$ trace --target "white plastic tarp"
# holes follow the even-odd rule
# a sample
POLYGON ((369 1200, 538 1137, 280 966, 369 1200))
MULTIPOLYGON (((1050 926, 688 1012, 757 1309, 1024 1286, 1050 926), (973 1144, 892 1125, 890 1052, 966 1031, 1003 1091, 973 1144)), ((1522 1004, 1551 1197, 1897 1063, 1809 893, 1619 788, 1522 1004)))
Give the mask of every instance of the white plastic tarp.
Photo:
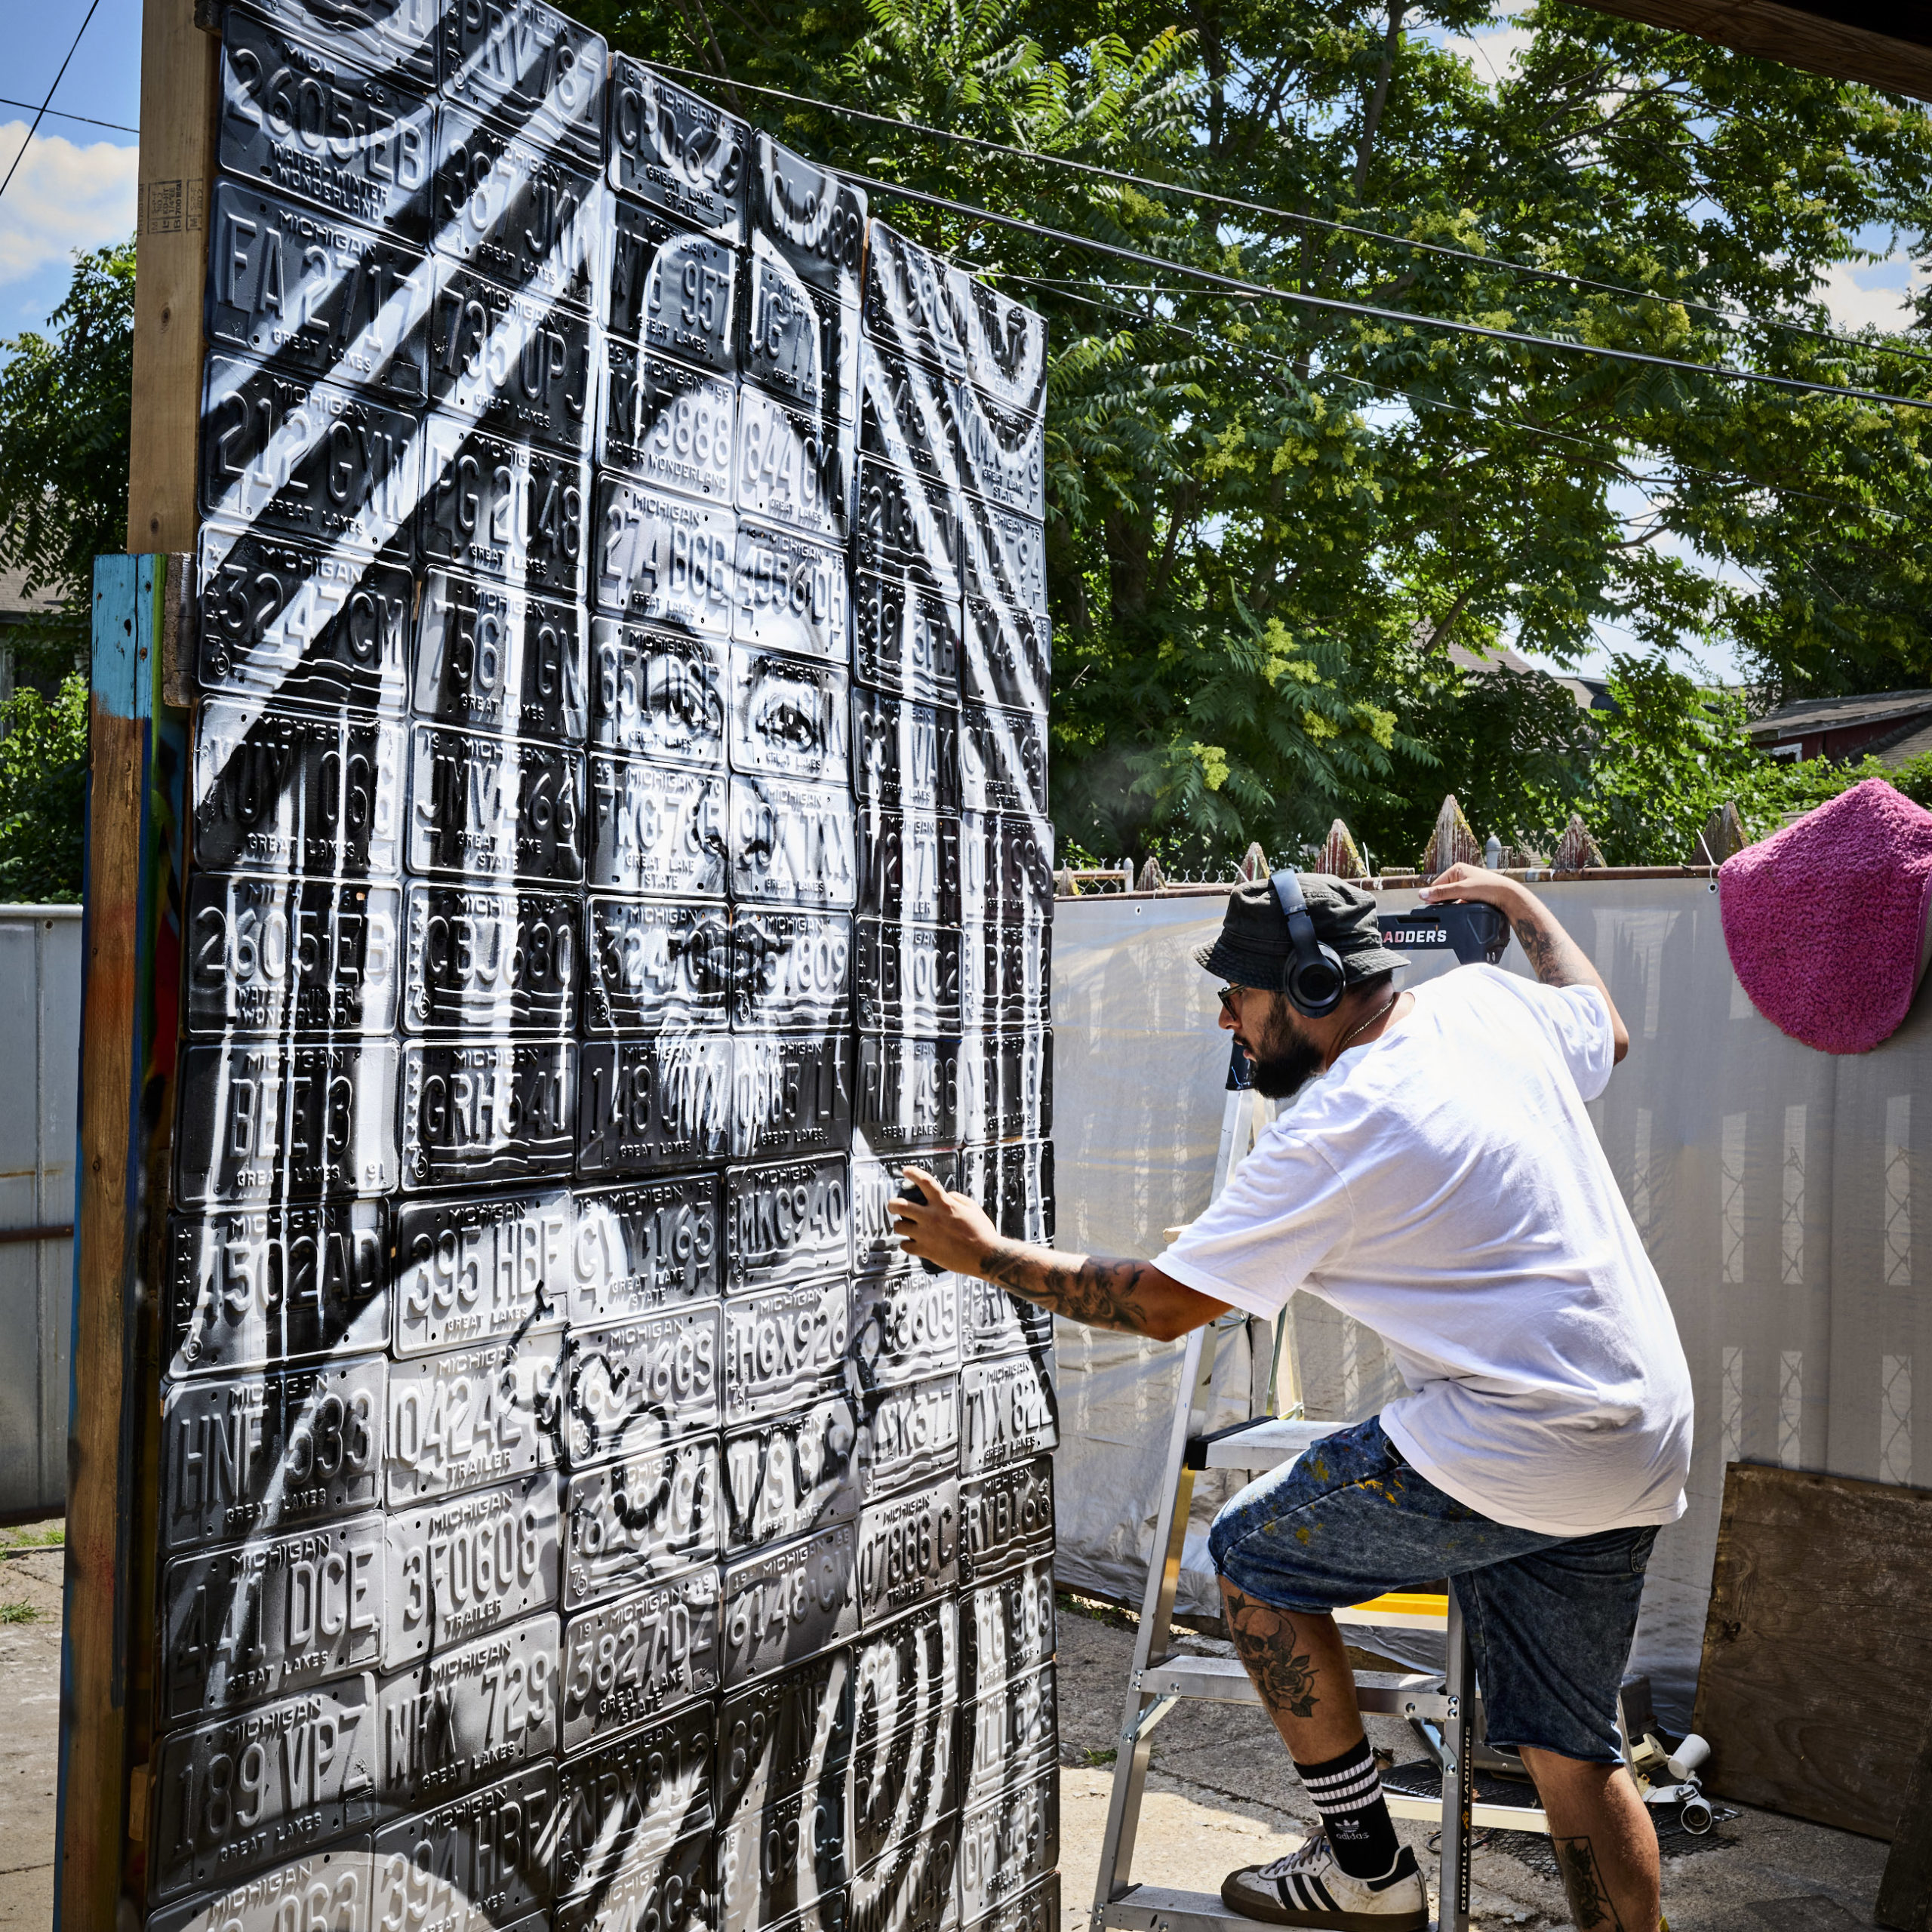
MULTIPOLYGON (((1632 1052, 1590 1113, 1673 1306, 1694 1375, 1698 1417, 1687 1515, 1661 1534, 1649 1571, 1632 1668, 1648 1672, 1663 1722, 1687 1727, 1700 1658, 1726 1462, 1746 1460, 1894 1482, 1932 1484, 1932 1421, 1915 1430, 1912 1366, 1932 1392, 1932 1303, 1914 1291, 1913 1180, 1932 1132, 1932 1028, 1922 1000, 1894 1038, 1871 1055, 1835 1059, 1789 1040, 1753 1010, 1729 968, 1712 883, 1691 878, 1564 883, 1537 888, 1601 970, 1632 1034, 1632 1052)), ((1157 1257, 1166 1234, 1206 1205, 1223 1124, 1228 1038, 1215 1027, 1214 989, 1191 954, 1220 924, 1221 899, 1063 900, 1056 909, 1054 1015, 1059 1245, 1070 1250, 1157 1257)), ((1145 1582, 1161 1460, 1171 1425, 1180 1348, 1060 1323, 1057 1340, 1063 1438, 1057 1469, 1061 1580, 1136 1600, 1145 1582)), ((1349 1422, 1375 1412, 1400 1386, 1377 1339, 1303 1294, 1287 1311, 1302 1395, 1309 1415, 1349 1422)), ((1241 1419, 1265 1386, 1272 1340, 1266 1324, 1246 1324, 1220 1339, 1214 1424, 1241 1419)), ((1198 1480, 1180 1607, 1207 1614, 1219 1609, 1204 1546, 1205 1525, 1240 1478, 1211 1472, 1198 1480)), ((1413 907, 1413 894, 1387 894, 1388 910, 1413 907)), ((1504 968, 1528 971, 1512 941, 1504 968)))

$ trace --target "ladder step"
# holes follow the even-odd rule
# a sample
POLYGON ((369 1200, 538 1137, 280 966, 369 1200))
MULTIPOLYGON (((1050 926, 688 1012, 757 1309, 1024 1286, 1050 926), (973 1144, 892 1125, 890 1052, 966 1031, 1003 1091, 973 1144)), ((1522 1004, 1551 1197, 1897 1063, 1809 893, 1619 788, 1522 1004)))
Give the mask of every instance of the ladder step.
MULTIPOLYGON (((1140 1684, 1143 1697, 1172 1697, 1214 1701, 1257 1704, 1260 1700, 1250 1678, 1238 1659, 1214 1657, 1174 1657, 1143 1672, 1140 1684)), ((1431 1675, 1361 1671, 1355 1673, 1358 1700, 1364 1712, 1445 1721, 1447 1700, 1437 1687, 1440 1680, 1431 1675)))
POLYGON ((1263 1417, 1189 1439, 1186 1449, 1186 1467, 1198 1471, 1214 1467, 1257 1472, 1275 1468, 1298 1456, 1314 1443, 1337 1432, 1342 1424, 1263 1417))
MULTIPOLYGON (((1217 1894, 1190 1892, 1160 1887, 1140 1884, 1099 1910, 1096 1927, 1121 1928, 1123 1932, 1254 1932, 1260 1921, 1227 1912, 1217 1894)), ((1438 1932, 1439 1921, 1432 1920, 1429 1932, 1438 1932)))
MULTIPOLYGON (((1534 1804, 1519 1806, 1478 1800, 1472 1804, 1472 1829, 1503 1829, 1547 1835, 1549 1829, 1545 1813, 1534 1804)), ((1384 1796, 1391 1816, 1439 1826, 1441 1820, 1441 1800, 1401 1793, 1384 1786, 1384 1796)))

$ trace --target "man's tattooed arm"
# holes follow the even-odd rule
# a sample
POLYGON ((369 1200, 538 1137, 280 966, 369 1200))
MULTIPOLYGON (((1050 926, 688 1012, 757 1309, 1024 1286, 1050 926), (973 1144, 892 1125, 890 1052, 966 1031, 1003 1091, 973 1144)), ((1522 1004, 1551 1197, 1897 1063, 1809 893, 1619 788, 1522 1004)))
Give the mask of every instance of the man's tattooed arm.
POLYGON ((1074 1321, 1170 1340, 1215 1318, 1226 1306, 1188 1288, 1148 1263, 1097 1257, 1071 1256, 997 1238, 983 1246, 971 1271, 1074 1321))

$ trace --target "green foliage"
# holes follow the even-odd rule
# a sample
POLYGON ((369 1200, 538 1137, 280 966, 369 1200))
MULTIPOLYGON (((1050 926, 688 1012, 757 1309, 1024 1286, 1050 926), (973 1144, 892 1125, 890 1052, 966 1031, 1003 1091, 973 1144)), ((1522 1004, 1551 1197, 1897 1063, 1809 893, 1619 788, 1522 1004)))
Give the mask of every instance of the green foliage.
POLYGON ((17 646, 22 672, 51 681, 75 663, 85 632, 94 556, 125 548, 128 503, 134 261, 132 242, 78 256, 68 291, 43 333, 30 331, 0 345, 6 359, 0 369, 0 566, 22 570, 29 594, 52 592, 60 608, 17 646))
POLYGON ((82 897, 88 743, 88 694, 85 678, 71 672, 51 702, 29 688, 22 688, 0 704, 0 903, 75 903, 82 897))

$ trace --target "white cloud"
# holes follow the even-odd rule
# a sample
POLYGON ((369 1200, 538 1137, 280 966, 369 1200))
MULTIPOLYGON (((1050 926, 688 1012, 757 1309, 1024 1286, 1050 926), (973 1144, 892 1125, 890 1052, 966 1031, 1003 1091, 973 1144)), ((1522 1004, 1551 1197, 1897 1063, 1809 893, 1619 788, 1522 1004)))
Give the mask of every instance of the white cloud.
MULTIPOLYGON (((0 285, 19 281, 81 251, 129 238, 135 226, 137 148, 102 141, 81 146, 57 135, 41 134, 32 140, 0 204, 0 285)), ((29 124, 19 118, 0 125, 0 177, 19 152, 29 124)))
POLYGON ((1836 327, 1852 331, 1872 325, 1889 331, 1903 331, 1911 318, 1905 302, 1911 288, 1922 285, 1924 278, 1909 258, 1900 255, 1875 263, 1835 263, 1817 293, 1828 306, 1836 327))
POLYGON ((1518 54, 1529 46, 1534 37, 1531 30, 1512 17, 1506 17, 1502 24, 1470 34, 1445 35, 1441 43, 1444 51, 1472 61, 1478 78, 1493 85, 1506 78, 1518 54))

